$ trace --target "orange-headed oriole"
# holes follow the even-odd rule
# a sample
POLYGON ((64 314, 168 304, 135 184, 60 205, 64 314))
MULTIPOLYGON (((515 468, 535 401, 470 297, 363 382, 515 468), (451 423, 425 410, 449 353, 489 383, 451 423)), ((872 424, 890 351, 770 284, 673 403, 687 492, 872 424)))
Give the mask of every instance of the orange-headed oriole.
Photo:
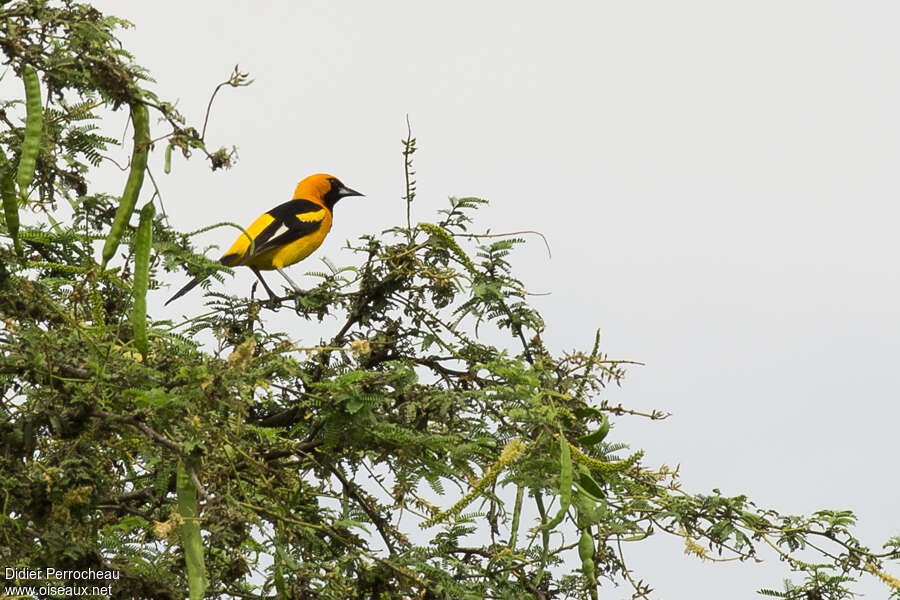
MULTIPOLYGON (((295 190, 292 199, 264 213, 253 222, 246 231, 253 240, 252 251, 250 239, 242 233, 219 261, 228 267, 249 266, 255 273, 272 299, 278 298, 266 283, 261 274, 262 270, 277 270, 298 294, 303 292, 282 269, 306 258, 321 245, 332 225, 332 210, 337 201, 347 196, 362 196, 362 194, 345 186, 337 178, 327 174, 314 174, 300 181, 295 190)), ((166 304, 182 296, 201 282, 203 278, 195 278, 171 297, 166 304)))

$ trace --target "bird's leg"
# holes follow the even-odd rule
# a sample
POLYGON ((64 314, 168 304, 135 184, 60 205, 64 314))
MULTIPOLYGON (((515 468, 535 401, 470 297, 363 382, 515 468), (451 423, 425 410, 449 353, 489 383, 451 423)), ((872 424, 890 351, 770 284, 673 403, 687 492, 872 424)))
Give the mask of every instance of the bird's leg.
POLYGON ((294 290, 296 294, 301 295, 305 294, 306 291, 300 288, 290 278, 280 267, 276 267, 277 271, 283 276, 294 290))
POLYGON ((251 267, 252 270, 257 277, 260 281, 267 292, 270 298, 270 302, 274 305, 279 300, 277 296, 269 287, 262 276, 258 268, 254 267, 251 267))

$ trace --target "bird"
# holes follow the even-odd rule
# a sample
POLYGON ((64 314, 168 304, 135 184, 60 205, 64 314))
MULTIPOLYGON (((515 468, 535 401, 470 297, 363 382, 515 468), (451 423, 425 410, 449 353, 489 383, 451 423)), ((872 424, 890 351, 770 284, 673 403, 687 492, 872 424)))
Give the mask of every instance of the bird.
MULTIPOLYGON (((235 241, 226 253, 218 261, 227 267, 248 266, 262 283, 272 301, 276 301, 277 297, 267 284, 260 271, 267 270, 277 270, 298 294, 304 293, 282 269, 305 259, 321 245, 332 226, 332 212, 335 205, 341 198, 364 195, 344 185, 338 178, 328 174, 318 173, 307 177, 299 182, 295 189, 292 199, 271 209, 260 216, 235 241)), ((166 305, 182 296, 199 284, 205 278, 195 278, 167 300, 166 305)))

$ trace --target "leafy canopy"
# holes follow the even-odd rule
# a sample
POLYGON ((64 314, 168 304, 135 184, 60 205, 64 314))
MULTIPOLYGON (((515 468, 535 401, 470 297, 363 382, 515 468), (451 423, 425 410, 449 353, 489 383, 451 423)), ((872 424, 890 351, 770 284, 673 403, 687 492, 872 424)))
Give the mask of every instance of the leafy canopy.
MULTIPOLYGON (((146 294, 157 293, 161 272, 183 266, 192 274, 227 278, 227 270, 192 250, 193 234, 180 233, 157 208, 165 179, 145 177, 148 153, 164 151, 169 172, 172 149, 205 155, 213 170, 230 166, 234 151, 208 149, 204 126, 191 128, 173 107, 148 90, 149 76, 117 42, 116 31, 130 24, 73 1, 24 0, 0 3, 0 46, 11 74, 22 79, 22 95, 0 103, 0 186, 4 207, 0 253, 0 491, 0 553, 11 567, 108 570, 116 572, 114 598, 463 599, 598 598, 601 588, 625 584, 633 598, 651 597, 650 583, 627 566, 627 547, 658 533, 681 537, 687 552, 705 560, 747 560, 766 547, 802 578, 766 595, 783 598, 847 598, 853 577, 875 575, 900 599, 900 584, 885 571, 884 561, 900 559, 900 538, 890 539, 878 553, 854 538, 852 512, 823 510, 808 516, 786 515, 757 506, 746 497, 687 493, 672 468, 649 466, 615 434, 610 422, 623 418, 664 419, 665 413, 612 405, 602 399, 605 386, 620 383, 627 363, 602 354, 597 336, 590 350, 554 351, 541 341, 546 326, 510 262, 521 234, 488 234, 475 225, 480 198, 457 198, 421 223, 412 160, 417 147, 410 133, 404 143, 406 195, 396 214, 407 223, 364 237, 351 246, 353 259, 341 267, 327 261, 308 294, 266 302, 216 291, 181 301, 191 318, 179 324, 147 314, 146 294), (118 148, 117 140, 98 134, 101 119, 119 119, 127 107, 134 131, 121 197, 92 193, 90 174, 118 148), (267 325, 264 316, 271 310, 289 311, 316 326, 317 340, 298 340, 267 325)), ((247 76, 236 69, 220 87, 247 85, 247 76)))

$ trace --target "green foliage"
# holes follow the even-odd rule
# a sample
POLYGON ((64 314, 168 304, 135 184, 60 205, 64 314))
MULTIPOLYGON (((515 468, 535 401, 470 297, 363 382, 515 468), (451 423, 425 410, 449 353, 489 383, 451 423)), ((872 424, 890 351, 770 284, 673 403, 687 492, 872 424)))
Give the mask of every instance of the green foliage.
MULTIPOLYGON (((898 537, 875 553, 853 536, 853 513, 832 510, 797 517, 758 507, 746 497, 686 493, 671 468, 651 468, 614 433, 618 418, 664 419, 665 413, 611 405, 602 398, 607 385, 621 382, 627 362, 608 358, 595 335, 591 351, 556 352, 541 341, 546 326, 512 267, 517 236, 477 232, 478 198, 451 198, 448 207, 413 224, 412 133, 403 144, 406 175, 407 224, 364 237, 351 247, 355 259, 343 266, 326 261, 309 293, 260 304, 242 290, 231 296, 213 282, 203 310, 199 294, 183 306, 189 319, 177 325, 147 313, 145 299, 159 288, 159 270, 184 265, 192 275, 228 274, 187 244, 192 237, 153 217, 155 194, 132 226, 136 178, 144 175, 144 159, 137 155, 122 199, 90 192, 89 174, 116 142, 96 134, 95 121, 126 105, 136 116, 132 156, 148 147, 141 109, 161 118, 169 129, 160 152, 202 150, 214 170, 230 163, 234 152, 206 150, 205 127, 193 127, 145 88, 147 75, 116 42, 114 29, 128 24, 73 1, 0 3, 0 47, 17 75, 31 64, 48 90, 29 206, 39 217, 15 235, 6 205, 0 252, 0 461, 0 553, 20 566, 118 571, 113 598, 268 597, 334 600, 598 598, 600 588, 629 584, 633 598, 648 597, 650 586, 628 567, 626 548, 655 534, 680 536, 688 552, 706 560, 749 560, 764 548, 806 579, 782 592, 760 592, 782 598, 845 598, 853 577, 876 577, 900 595, 888 561, 900 558, 898 537), (306 341, 269 327, 264 318, 270 310, 288 310, 317 332, 306 341), (96 245, 116 235, 114 248, 97 259, 96 245), (61 197, 70 203, 64 219, 55 203, 61 197)), ((0 126, 0 147, 14 166, 23 154, 27 126, 7 118, 0 126)), ((247 85, 247 75, 237 69, 220 87, 247 85)), ((17 110, 22 99, 1 102, 5 110, 17 110)), ((431 210, 420 195, 415 211, 431 210)))
POLYGON ((847 590, 845 584, 852 581, 852 578, 842 575, 834 575, 814 570, 807 574, 804 585, 800 586, 795 585, 789 580, 784 581, 784 591, 777 591, 769 589, 762 589, 757 592, 761 595, 789 600, 807 600, 811 598, 826 598, 840 600, 852 598, 854 595, 847 590))

